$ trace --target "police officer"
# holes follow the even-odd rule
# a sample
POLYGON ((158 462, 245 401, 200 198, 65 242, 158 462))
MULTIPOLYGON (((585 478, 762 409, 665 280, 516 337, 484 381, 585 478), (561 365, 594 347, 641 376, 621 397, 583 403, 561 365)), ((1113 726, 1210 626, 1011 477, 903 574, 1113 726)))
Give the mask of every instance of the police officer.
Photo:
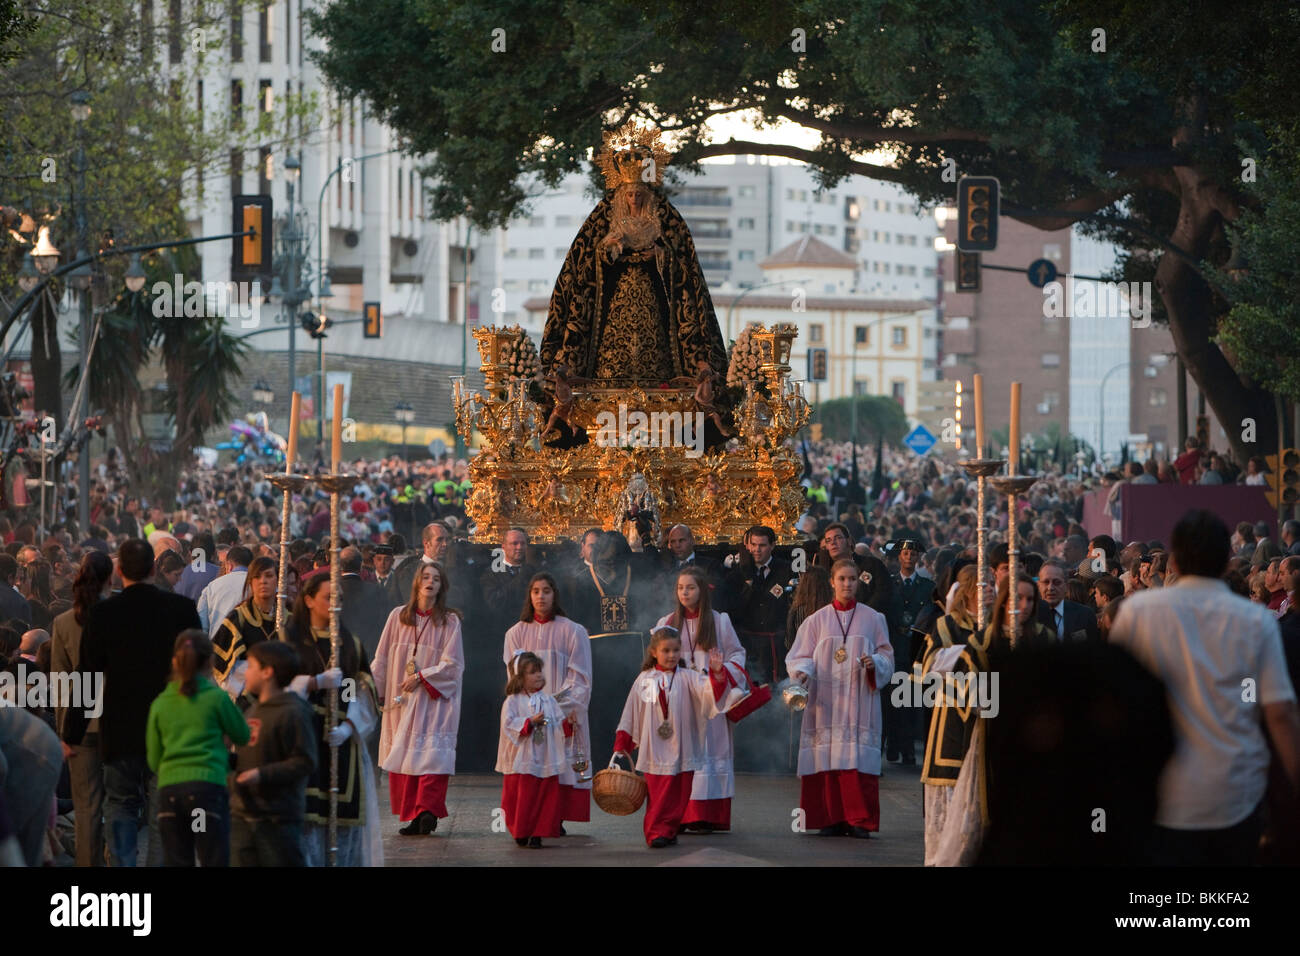
MULTIPOLYGON (((917 573, 917 562, 923 552, 919 542, 909 537, 891 543, 890 549, 894 551, 898 561, 898 571, 891 573, 893 613, 888 615, 893 632, 891 636, 896 661, 910 661, 912 657, 912 627, 918 616, 932 601, 935 584, 933 580, 917 573)), ((883 701, 883 734, 886 759, 907 766, 916 765, 915 746, 917 715, 910 706, 894 706, 891 693, 883 701)))
POLYGON ((724 583, 730 616, 746 654, 746 668, 756 683, 775 682, 784 677, 784 657, 776 650, 785 646, 785 624, 790 601, 798 579, 790 563, 772 555, 777 536, 771 527, 755 525, 746 532, 744 548, 736 554, 730 555, 723 562, 728 571, 724 583))

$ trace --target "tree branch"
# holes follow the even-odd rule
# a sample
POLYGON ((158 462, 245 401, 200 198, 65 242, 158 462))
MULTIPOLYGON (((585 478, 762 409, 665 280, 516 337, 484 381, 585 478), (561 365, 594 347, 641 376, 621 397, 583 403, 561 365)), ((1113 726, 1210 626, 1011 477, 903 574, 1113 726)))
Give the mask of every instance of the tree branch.
MULTIPOLYGON (((705 145, 695 154, 695 159, 727 155, 760 155, 779 156, 804 162, 816 166, 825 158, 814 151, 794 146, 734 139, 724 143, 705 145)), ((844 172, 863 175, 874 179, 906 185, 907 181, 900 171, 855 160, 848 160, 844 172)))
POLYGON ((917 127, 884 127, 825 120, 816 117, 809 113, 795 109, 787 104, 769 107, 768 112, 836 138, 872 143, 892 142, 903 143, 928 143, 946 141, 964 141, 988 143, 991 136, 977 130, 955 128, 930 132, 917 127))

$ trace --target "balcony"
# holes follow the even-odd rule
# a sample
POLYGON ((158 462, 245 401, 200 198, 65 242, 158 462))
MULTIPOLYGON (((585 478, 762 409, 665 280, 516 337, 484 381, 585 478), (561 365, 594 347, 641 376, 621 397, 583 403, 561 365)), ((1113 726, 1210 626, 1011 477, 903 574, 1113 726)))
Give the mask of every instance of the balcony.
POLYGON ((731 269, 731 262, 729 259, 715 260, 709 260, 701 259, 700 264, 703 271, 708 272, 714 272, 727 271, 731 269))
POLYGON ((733 231, 729 228, 720 229, 700 230, 693 228, 691 230, 692 237, 696 241, 726 241, 730 239, 733 231))
POLYGON ((712 194, 696 191, 694 192, 683 192, 669 197, 672 204, 680 206, 701 206, 730 207, 732 203, 731 196, 723 194, 712 194))

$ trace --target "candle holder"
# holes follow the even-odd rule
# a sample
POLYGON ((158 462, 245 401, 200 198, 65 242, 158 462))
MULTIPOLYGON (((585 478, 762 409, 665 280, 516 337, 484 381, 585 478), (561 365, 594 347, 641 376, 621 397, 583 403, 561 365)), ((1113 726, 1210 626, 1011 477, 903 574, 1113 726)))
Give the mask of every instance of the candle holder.
POLYGON ((1018 497, 1039 481, 1039 477, 1019 475, 994 477, 990 479, 995 490, 1008 496, 1008 569, 1011 633, 1011 643, 1013 648, 1018 638, 1018 556, 1017 535, 1018 497))
MULTIPOLYGON (((340 494, 354 486, 356 475, 344 473, 316 476, 315 483, 330 494, 330 623, 329 628, 331 649, 329 668, 339 667, 341 642, 340 627, 341 570, 340 557, 340 494)), ((338 801, 338 746, 330 744, 330 786, 328 830, 329 865, 334 867, 337 863, 338 801)), ((327 721, 327 731, 332 731, 338 724, 338 694, 331 691, 327 721)))
POLYGON ((288 561, 291 499, 293 495, 301 492, 309 482, 308 476, 289 473, 278 473, 267 476, 268 483, 283 493, 282 505, 277 593, 275 616, 275 624, 277 635, 282 628, 287 594, 286 589, 288 561))
POLYGON ((987 520, 985 497, 986 480, 1000 471, 1007 462, 1003 459, 977 459, 965 459, 958 463, 970 477, 977 478, 977 576, 980 586, 980 598, 978 603, 977 622, 978 629, 982 633, 986 623, 986 611, 982 589, 987 579, 987 562, 985 545, 987 520))

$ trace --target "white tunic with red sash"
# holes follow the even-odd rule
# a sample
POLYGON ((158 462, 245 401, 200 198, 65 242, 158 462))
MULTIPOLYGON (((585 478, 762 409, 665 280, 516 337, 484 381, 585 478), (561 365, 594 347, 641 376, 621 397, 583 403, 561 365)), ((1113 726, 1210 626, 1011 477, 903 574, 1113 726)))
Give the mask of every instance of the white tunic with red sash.
MULTIPOLYGON (((575 725, 572 736, 567 739, 568 762, 559 776, 560 787, 565 791, 565 820, 580 822, 590 820, 590 797, 591 781, 578 781, 572 767, 573 755, 580 750, 591 761, 590 733, 587 714, 591 697, 592 663, 589 634, 583 626, 565 617, 551 618, 543 621, 535 617, 533 621, 516 623, 505 633, 503 661, 509 665, 518 651, 531 651, 542 660, 547 693, 556 698, 563 713, 575 725)), ((498 763, 504 758, 504 744, 500 744, 498 754, 498 763)))
MULTIPOLYGON (((845 787, 861 791, 863 802, 876 804, 874 816, 879 816, 875 787, 847 782, 849 775, 880 775, 882 714, 879 688, 887 687, 895 665, 885 617, 865 604, 854 602, 849 605, 829 604, 805 619, 786 658, 787 671, 806 674, 809 697, 803 714, 797 772, 803 780, 804 797, 819 799, 821 794, 845 787), (874 663, 874 672, 865 668, 860 660, 868 655, 874 663)), ((809 827, 851 822, 845 816, 822 824, 822 808, 806 805, 811 799, 804 799, 809 827)), ((839 815, 838 794, 832 802, 831 816, 839 815)))
POLYGON ((395 608, 389 615, 370 669, 382 696, 383 714, 378 763, 385 771, 409 775, 454 774, 464 665, 460 619, 449 612, 442 624, 436 624, 431 617, 417 614, 416 627, 401 624, 401 608, 395 608), (400 689, 407 676, 407 664, 413 660, 421 685, 409 693, 400 689), (404 700, 399 706, 392 703, 399 694, 404 700))
MULTIPOLYGON (((701 764, 694 774, 691 795, 692 807, 688 808, 685 822, 706 822, 729 827, 729 806, 707 807, 706 802, 729 801, 734 795, 734 748, 733 725, 722 713, 706 722, 701 764)), ((728 686, 743 694, 750 691, 745 673, 746 655, 727 614, 711 610, 717 647, 723 658, 728 686)), ((698 648, 698 617, 683 619, 680 635, 683 666, 707 676, 709 671, 709 650, 698 648)), ((656 626, 672 626, 673 614, 662 617, 656 626)))

